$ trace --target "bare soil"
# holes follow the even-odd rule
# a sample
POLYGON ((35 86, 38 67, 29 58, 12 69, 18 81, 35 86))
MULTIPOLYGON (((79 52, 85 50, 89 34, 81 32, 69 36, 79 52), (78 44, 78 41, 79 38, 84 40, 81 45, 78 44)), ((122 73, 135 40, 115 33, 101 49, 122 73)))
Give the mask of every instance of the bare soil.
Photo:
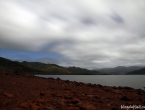
POLYGON ((96 84, 87 84, 79 82, 65 80, 49 78, 42 78, 34 76, 27 76, 17 75, 3 74, 0 73, 0 110, 119 110, 121 109, 121 105, 129 106, 130 105, 140 105, 145 106, 145 91, 139 89, 135 89, 128 87, 114 87, 104 86, 96 84))

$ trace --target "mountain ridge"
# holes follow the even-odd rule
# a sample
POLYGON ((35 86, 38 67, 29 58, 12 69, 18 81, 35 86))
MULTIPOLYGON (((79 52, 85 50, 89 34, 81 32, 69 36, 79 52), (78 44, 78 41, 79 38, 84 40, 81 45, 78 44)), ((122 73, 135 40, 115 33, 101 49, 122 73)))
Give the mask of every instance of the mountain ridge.
POLYGON ((18 62, 16 61, 12 61, 8 59, 1 57, 0 58, 0 71, 3 72, 10 73, 14 74, 12 73, 16 74, 20 74, 19 73, 23 74, 27 73, 31 74, 39 72, 39 73, 42 71, 31 69, 33 68, 26 67, 22 65, 18 62))
POLYGON ((1 57, 0 58, 0 71, 1 71, 18 74, 23 73, 39 74, 52 75, 105 75, 107 74, 103 73, 97 71, 89 70, 77 67, 63 67, 56 64, 46 64, 39 62, 29 62, 25 61, 21 62, 16 61, 12 61, 8 59, 1 57))
POLYGON ((96 70, 97 70, 104 73, 116 75, 124 75, 129 72, 136 70, 138 70, 144 68, 144 66, 131 66, 127 67, 123 66, 117 66, 119 67, 109 68, 95 69, 96 70))
POLYGON ((128 75, 145 75, 145 68, 143 68, 139 70, 135 70, 125 74, 128 75))
POLYGON ((92 70, 89 70, 78 67, 72 66, 74 67, 63 67, 56 64, 46 64, 38 62, 25 62, 27 61, 21 62, 22 65, 38 70, 40 70, 47 73, 47 72, 51 71, 50 72, 58 74, 64 74, 64 73, 68 75, 70 74, 73 75, 103 75, 103 74, 107 75, 107 74, 92 70))

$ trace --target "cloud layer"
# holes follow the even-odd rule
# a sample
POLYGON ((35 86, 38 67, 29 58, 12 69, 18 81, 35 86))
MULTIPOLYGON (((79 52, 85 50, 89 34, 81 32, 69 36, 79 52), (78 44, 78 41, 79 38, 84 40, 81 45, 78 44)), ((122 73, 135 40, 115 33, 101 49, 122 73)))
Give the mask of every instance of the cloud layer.
MULTIPOLYGON (((143 0, 138 1, 134 0, 123 0, 119 1, 113 0, 88 0, 60 0, 56 1, 52 0, 13 0, 0 0, 0 48, 5 48, 17 50, 31 51, 42 52, 46 52, 49 54, 55 54, 63 56, 54 60, 54 62, 58 63, 64 66, 70 66, 74 65, 86 68, 95 68, 112 67, 122 65, 128 66, 133 65, 144 65, 145 45, 145 30, 145 16, 144 12, 145 8, 145 1, 143 0)), ((43 58, 37 59, 43 62, 47 62, 47 59, 42 57, 43 58)), ((49 64, 50 59, 48 59, 49 64)))

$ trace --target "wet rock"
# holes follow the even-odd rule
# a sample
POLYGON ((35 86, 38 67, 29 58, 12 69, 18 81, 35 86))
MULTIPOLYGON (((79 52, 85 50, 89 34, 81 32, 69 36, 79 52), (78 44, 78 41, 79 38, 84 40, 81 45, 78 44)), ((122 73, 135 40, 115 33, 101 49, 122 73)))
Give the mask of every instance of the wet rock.
POLYGON ((128 90, 132 90, 134 88, 128 87, 123 87, 123 89, 128 90))
POLYGON ((90 87, 96 87, 98 85, 94 84, 89 84, 90 87))
POLYGON ((117 108, 113 108, 110 110, 119 110, 117 108))
POLYGON ((87 84, 90 88, 92 85, 91 83, 87 83, 87 84))
POLYGON ((109 92, 113 90, 108 89, 104 89, 104 91, 109 92))
POLYGON ((57 77, 57 81, 60 81, 62 79, 58 78, 57 77))
POLYGON ((47 79, 55 80, 55 79, 51 77, 47 79))
POLYGON ((140 95, 144 95, 145 93, 145 92, 139 89, 137 93, 140 95))
POLYGON ((46 95, 42 92, 40 92, 40 96, 43 96, 46 95))
POLYGON ((143 95, 145 94, 139 91, 138 92, 139 95, 143 95))
POLYGON ((82 85, 84 85, 84 83, 82 82, 78 82, 82 85))
POLYGON ((111 88, 115 89, 118 87, 114 86, 111 88))
POLYGON ((99 88, 104 87, 102 85, 99 84, 97 85, 99 88))
POLYGON ((92 87, 96 87, 98 85, 95 84, 87 83, 87 86, 92 87))
POLYGON ((99 100, 98 102, 103 104, 104 102, 105 101, 99 100))
POLYGON ((54 93, 50 94, 54 97, 56 96, 56 93, 54 93))
POLYGON ((79 106, 80 110, 85 110, 87 109, 81 106, 80 107, 79 106))
POLYGON ((132 101, 132 100, 125 96, 124 96, 120 98, 120 100, 127 101, 132 101))
POLYGON ((67 95, 63 97, 66 99, 72 99, 72 96, 67 95))
POLYGON ((78 83, 75 83, 76 86, 80 86, 82 84, 78 83))
POLYGON ((77 100, 72 100, 71 102, 72 104, 76 104, 80 102, 77 100))
POLYGON ((116 89, 122 90, 125 88, 121 86, 117 86, 119 87, 116 89))
POLYGON ((97 99, 101 99, 99 97, 95 95, 94 98, 97 99))
POLYGON ((68 80, 66 80, 65 83, 70 83, 70 81, 68 80))

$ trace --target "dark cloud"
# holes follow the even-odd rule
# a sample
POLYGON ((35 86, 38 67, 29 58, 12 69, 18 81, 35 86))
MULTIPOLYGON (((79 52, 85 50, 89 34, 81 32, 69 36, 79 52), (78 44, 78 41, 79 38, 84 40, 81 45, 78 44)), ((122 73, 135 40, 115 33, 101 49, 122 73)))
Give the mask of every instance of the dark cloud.
POLYGON ((82 24, 83 23, 86 25, 95 25, 96 23, 93 19, 89 18, 82 18, 81 22, 82 20, 82 24))
POLYGON ((124 21, 122 17, 115 13, 110 17, 116 22, 119 23, 124 23, 124 21))

